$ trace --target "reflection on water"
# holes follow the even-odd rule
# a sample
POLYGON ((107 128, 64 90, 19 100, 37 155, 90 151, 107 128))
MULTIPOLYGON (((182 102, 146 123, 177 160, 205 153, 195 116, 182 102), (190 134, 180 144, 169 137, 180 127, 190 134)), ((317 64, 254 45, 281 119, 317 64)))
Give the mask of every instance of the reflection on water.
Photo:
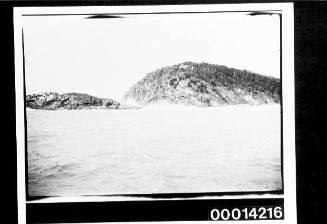
POLYGON ((31 196, 75 195, 159 193, 249 191, 255 191, 276 190, 281 188, 280 145, 280 105, 267 105, 265 106, 236 106, 201 108, 177 106, 166 107, 156 106, 141 109, 119 110, 92 110, 58 111, 27 110, 28 136, 28 189, 31 196))

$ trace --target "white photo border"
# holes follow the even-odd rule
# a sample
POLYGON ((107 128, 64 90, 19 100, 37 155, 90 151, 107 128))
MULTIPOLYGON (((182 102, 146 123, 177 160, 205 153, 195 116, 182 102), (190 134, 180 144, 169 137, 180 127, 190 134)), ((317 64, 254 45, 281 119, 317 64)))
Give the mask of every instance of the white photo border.
MULTIPOLYGON (((15 80, 16 102, 16 126, 17 148, 17 187, 19 223, 26 223, 26 203, 51 203, 63 201, 78 201, 82 202, 87 201, 153 200, 159 199, 119 197, 71 197, 42 199, 37 201, 28 201, 26 193, 26 158, 25 151, 26 147, 25 106, 24 71, 23 50, 22 41, 23 43, 22 23, 23 17, 35 14, 100 14, 123 13, 154 13, 167 12, 171 13, 186 12, 192 13, 197 12, 224 12, 247 11, 252 12, 257 11, 280 12, 282 17, 281 24, 282 37, 281 41, 282 49, 281 73, 282 93, 282 99, 281 103, 282 113, 282 169, 283 195, 266 195, 218 196, 217 199, 250 198, 284 198, 284 202, 285 220, 272 221, 272 223, 296 223, 296 177, 295 154, 295 129, 294 60, 294 26, 293 3, 262 3, 258 4, 214 4, 192 5, 171 5, 149 6, 103 6, 51 7, 14 7, 14 33, 15 55, 15 80)), ((205 200, 212 197, 203 197, 199 199, 205 200)), ((180 200, 188 200, 184 198, 180 200)))

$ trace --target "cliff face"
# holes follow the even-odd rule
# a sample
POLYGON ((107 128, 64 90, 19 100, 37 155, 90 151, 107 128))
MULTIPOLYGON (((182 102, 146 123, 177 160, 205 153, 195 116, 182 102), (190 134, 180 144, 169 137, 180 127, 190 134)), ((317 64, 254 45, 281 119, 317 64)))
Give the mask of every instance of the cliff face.
POLYGON ((222 66, 204 63, 185 62, 180 64, 162 68, 150 73, 144 78, 130 88, 123 98, 123 101, 129 103, 133 102, 139 105, 143 105, 164 102, 177 104, 207 106, 226 104, 256 104, 279 103, 280 99, 280 83, 279 79, 264 76, 256 74, 243 70, 239 70, 222 66))
POLYGON ((100 98, 92 96, 87 94, 75 93, 70 93, 60 94, 53 92, 45 92, 47 93, 27 95, 26 98, 26 107, 34 109, 54 110, 61 109, 75 109, 98 108, 113 108, 117 109, 120 105, 119 103, 111 99, 100 98))

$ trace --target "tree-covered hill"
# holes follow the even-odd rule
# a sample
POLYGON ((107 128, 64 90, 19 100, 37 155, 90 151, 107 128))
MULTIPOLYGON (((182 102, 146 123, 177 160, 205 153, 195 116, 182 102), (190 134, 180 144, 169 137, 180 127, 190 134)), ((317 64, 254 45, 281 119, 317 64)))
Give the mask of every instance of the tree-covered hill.
POLYGON ((240 70, 224 66, 205 63, 184 62, 184 63, 162 68, 148 74, 129 89, 123 98, 123 101, 140 105, 144 105, 161 102, 178 104, 206 106, 226 104, 255 104, 280 103, 280 80, 276 78, 260 75, 244 70, 240 70))

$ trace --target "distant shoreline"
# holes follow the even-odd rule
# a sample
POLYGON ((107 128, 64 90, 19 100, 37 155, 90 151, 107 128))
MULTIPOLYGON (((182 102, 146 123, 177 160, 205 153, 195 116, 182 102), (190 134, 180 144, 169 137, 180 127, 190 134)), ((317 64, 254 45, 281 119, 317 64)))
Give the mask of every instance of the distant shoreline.
POLYGON ((110 98, 103 98, 97 97, 84 93, 76 93, 76 92, 60 94, 56 92, 47 92, 27 95, 25 101, 25 106, 33 109, 54 110, 68 109, 69 110, 92 109, 130 109, 141 108, 145 106, 165 103, 188 106, 208 107, 212 107, 224 105, 254 105, 280 103, 281 96, 280 89, 280 80, 276 78, 268 77, 242 70, 231 68, 224 66, 205 63, 184 62, 179 64, 162 68, 147 74, 144 78, 133 85, 122 98, 120 102, 110 98))
POLYGON ((142 107, 140 106, 125 106, 123 105, 118 108, 114 108, 100 107, 85 107, 77 109, 64 109, 66 108, 52 109, 53 110, 49 109, 35 108, 26 107, 26 109, 31 110, 49 111, 74 111, 91 110, 120 110, 137 109, 142 109, 142 107))
POLYGON ((180 108, 189 109, 204 109, 233 108, 237 107, 241 108, 248 107, 259 107, 278 106, 282 106, 278 103, 258 104, 225 104, 212 106, 208 106, 202 105, 204 106, 194 105, 172 104, 163 104, 157 103, 159 104, 155 104, 140 106, 126 105, 122 105, 118 108, 116 109, 112 108, 100 107, 88 107, 77 109, 58 109, 54 110, 44 109, 37 109, 26 107, 27 110, 36 111, 75 111, 96 110, 102 110, 100 111, 109 110, 129 110, 152 109, 156 109, 154 108, 161 109, 176 109, 180 108))

